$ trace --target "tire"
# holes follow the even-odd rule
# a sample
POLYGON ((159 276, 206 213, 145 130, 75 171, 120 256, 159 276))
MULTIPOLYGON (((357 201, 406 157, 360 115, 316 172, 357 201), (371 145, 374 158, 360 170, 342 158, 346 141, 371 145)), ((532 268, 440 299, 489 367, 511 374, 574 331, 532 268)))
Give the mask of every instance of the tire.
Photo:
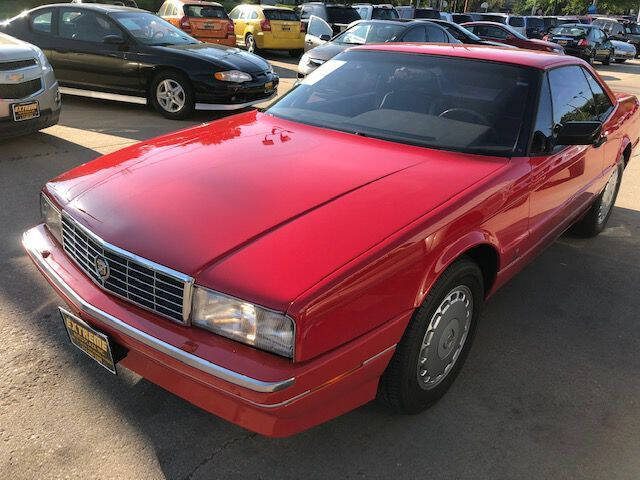
POLYGON ((620 160, 611 174, 608 183, 589 209, 583 218, 573 225, 571 229, 571 233, 584 238, 594 237, 604 230, 612 212, 622 180, 624 159, 620 160))
POLYGON ((176 120, 184 119, 190 116, 193 112, 195 108, 195 103, 193 89, 190 81, 185 75, 179 72, 169 71, 165 71, 157 74, 152 80, 149 94, 151 102, 155 109, 166 118, 176 120))
POLYGON ((621 64, 626 62, 626 59, 614 59, 614 62, 617 63, 621 64))
POLYGON ((455 379, 463 365, 472 343, 478 318, 481 310, 484 298, 483 276, 477 264, 468 258, 462 257, 447 268, 433 286, 422 304, 415 312, 389 364, 380 381, 378 391, 378 399, 396 411, 407 414, 419 413, 432 405, 445 394, 455 379), (457 317, 463 317, 466 310, 468 321, 466 330, 457 317), (431 325, 432 332, 428 345, 424 348, 423 341, 427 341, 426 333, 431 325), (434 378, 423 374, 431 366, 434 378), (448 304, 448 308, 443 313, 442 306, 448 304))
POLYGON ((298 49, 294 50, 289 50, 289 55, 294 58, 299 58, 304 52, 304 50, 302 49, 298 49))
POLYGON ((248 33, 245 37, 245 45, 246 49, 249 53, 258 54, 259 50, 255 41, 255 40, 254 36, 250 33, 248 33))
POLYGON ((602 60, 602 64, 606 66, 610 65, 613 54, 611 53, 613 52, 609 52, 608 56, 602 60))

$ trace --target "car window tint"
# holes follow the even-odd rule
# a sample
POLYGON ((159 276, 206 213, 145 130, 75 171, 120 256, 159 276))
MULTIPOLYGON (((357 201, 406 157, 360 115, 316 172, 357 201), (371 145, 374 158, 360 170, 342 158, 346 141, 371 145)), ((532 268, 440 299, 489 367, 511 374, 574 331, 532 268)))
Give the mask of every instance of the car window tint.
POLYGON ((348 24, 361 18, 358 13, 354 8, 348 7, 333 7, 327 6, 327 21, 330 23, 348 24))
POLYGON ((333 33, 330 27, 320 18, 316 16, 312 16, 309 21, 307 29, 308 34, 319 38, 323 35, 333 36, 333 33))
POLYGON ((297 13, 292 10, 283 10, 269 9, 265 9, 264 14, 266 18, 272 21, 298 21, 299 19, 297 13))
POLYGON ((552 138, 553 134, 553 112, 549 82, 546 74, 542 81, 536 119, 534 127, 534 144, 532 147, 534 154, 539 154, 547 151, 547 147, 546 140, 552 138), (536 132, 540 132, 544 137, 540 138, 536 132))
POLYGON ((121 35, 120 31, 111 21, 91 10, 82 10, 62 9, 59 24, 59 34, 61 37, 80 41, 97 42, 102 42, 107 35, 121 35))
POLYGON ((524 25, 524 21, 523 17, 510 17, 508 21, 508 24, 515 27, 523 27, 524 25))
POLYGON ((248 15, 248 19, 252 20, 257 19, 258 19, 258 15, 256 11, 250 11, 252 12, 248 15))
POLYGON ((597 114, 600 120, 604 121, 613 108, 613 104, 598 82, 591 73, 582 68, 583 72, 586 77, 595 100, 597 114))
POLYGON ((428 42, 448 43, 448 38, 444 32, 444 31, 432 25, 426 25, 427 39, 428 42))
POLYGON ((31 20, 31 26, 32 30, 42 33, 52 33, 52 11, 51 10, 35 15, 31 20))
POLYGON ((361 22, 350 28, 334 39, 336 43, 360 45, 367 43, 382 43, 396 40, 401 35, 405 28, 403 25, 393 23, 381 22, 361 22))
POLYGON ((399 15, 395 9, 387 8, 374 8, 372 12, 372 19, 381 20, 389 20, 398 19, 399 15))
POLYGON ((409 30, 405 35, 402 40, 404 42, 426 42, 427 38, 425 30, 423 26, 419 26, 421 27, 416 27, 409 30))
POLYGON ((595 100, 586 77, 579 66, 570 66, 553 69, 549 73, 549 77, 554 113, 554 123, 561 124, 568 121, 589 121, 598 120, 598 112, 595 100))
POLYGON ((227 14, 223 7, 212 6, 194 5, 185 5, 183 9, 184 9, 184 14, 189 17, 196 18, 223 19, 228 19, 227 14))
POLYGON ((158 15, 160 16, 164 16, 166 13, 167 8, 168 4, 164 2, 158 11, 158 15))
POLYGON ((237 19, 238 18, 238 14, 239 12, 237 8, 234 8, 229 14, 229 18, 233 20, 237 19))

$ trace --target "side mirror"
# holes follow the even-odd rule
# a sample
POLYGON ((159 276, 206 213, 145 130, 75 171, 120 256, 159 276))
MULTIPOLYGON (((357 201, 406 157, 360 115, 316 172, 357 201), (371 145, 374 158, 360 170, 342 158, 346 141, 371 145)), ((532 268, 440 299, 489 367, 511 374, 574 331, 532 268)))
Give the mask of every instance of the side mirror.
POLYGON ((558 145, 589 145, 600 146, 602 123, 597 121, 569 121, 556 127, 557 134, 555 143, 558 145))
POLYGON ((126 42, 124 38, 120 36, 116 35, 108 35, 103 38, 103 42, 104 44, 115 45, 124 45, 126 42))
POLYGON ((324 42, 331 40, 331 36, 328 34, 323 34, 318 38, 322 41, 326 41, 324 42))

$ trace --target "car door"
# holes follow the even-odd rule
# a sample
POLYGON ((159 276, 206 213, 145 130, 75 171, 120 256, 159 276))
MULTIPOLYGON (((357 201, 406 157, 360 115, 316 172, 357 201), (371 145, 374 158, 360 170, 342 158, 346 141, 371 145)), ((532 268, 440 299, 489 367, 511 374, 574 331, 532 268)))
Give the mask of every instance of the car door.
POLYGON ((334 35, 331 26, 321 18, 311 14, 308 21, 307 31, 305 35, 305 51, 311 50, 311 49, 323 44, 334 35))
POLYGON ((592 39, 596 53, 597 58, 607 57, 609 53, 609 49, 605 43, 606 37, 605 33, 601 29, 593 28, 592 31, 592 39))
POLYGON ((559 234, 592 199, 596 193, 603 166, 603 149, 582 145, 572 146, 554 145, 555 137, 563 122, 577 120, 589 120, 598 119, 597 112, 593 111, 594 101, 590 86, 580 67, 576 65, 554 68, 545 74, 542 84, 530 158, 531 168, 530 227, 534 244, 552 236, 559 234))
POLYGON ((31 13, 27 23, 29 31, 19 37, 22 40, 27 41, 36 45, 42 49, 55 71, 55 46, 57 39, 56 35, 57 29, 57 16, 55 7, 47 9, 41 9, 31 13))
POLYGON ((126 94, 140 89, 140 82, 137 64, 129 60, 127 54, 130 48, 128 36, 111 19, 97 11, 90 9, 65 7, 58 9, 58 33, 55 51, 56 74, 59 80, 67 86, 100 91, 108 90, 126 94), (122 39, 122 44, 105 43, 106 37, 122 39))

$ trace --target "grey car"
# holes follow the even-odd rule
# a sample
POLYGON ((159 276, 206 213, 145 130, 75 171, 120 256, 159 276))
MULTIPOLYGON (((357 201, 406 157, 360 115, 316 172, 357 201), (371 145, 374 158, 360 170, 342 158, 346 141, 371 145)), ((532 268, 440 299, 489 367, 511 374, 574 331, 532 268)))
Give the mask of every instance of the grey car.
POLYGON ((633 44, 617 40, 611 40, 611 43, 614 49, 613 60, 617 63, 623 63, 627 60, 635 59, 636 55, 636 48, 633 44))
POLYGON ((56 79, 52 68, 42 51, 38 47, 4 34, 0 33, 0 138, 7 138, 26 134, 52 126, 58 123, 61 107, 61 100, 56 79))
MULTIPOLYGON (((373 43, 398 42, 412 42, 461 43, 442 27, 428 21, 420 20, 407 21, 403 20, 361 20, 352 23, 346 30, 329 40, 330 27, 326 25, 324 35, 319 28, 317 32, 318 46, 308 51, 301 57, 298 67, 298 78, 303 78, 324 63, 351 46, 373 43)), ((314 32, 316 24, 325 23, 322 19, 312 16, 307 34, 307 38, 314 32)))

